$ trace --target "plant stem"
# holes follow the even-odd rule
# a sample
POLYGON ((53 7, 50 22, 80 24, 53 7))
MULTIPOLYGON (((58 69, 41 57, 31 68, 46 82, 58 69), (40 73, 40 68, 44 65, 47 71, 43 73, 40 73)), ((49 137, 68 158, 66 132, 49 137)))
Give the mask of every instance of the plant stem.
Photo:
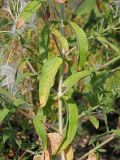
MULTIPOLYGON (((94 152, 103 146, 110 142, 115 138, 115 134, 111 134, 113 135, 110 135, 110 137, 97 146, 93 149, 90 151, 94 152)), ((89 152, 88 152, 82 156, 79 160, 84 160, 86 157, 87 159, 87 157, 89 154, 89 152)))
POLYGON ((100 67, 101 68, 96 69, 96 71, 100 71, 103 70, 112 65, 116 63, 114 62, 118 62, 116 61, 120 60, 120 56, 118 56, 116 57, 105 64, 100 67))
MULTIPOLYGON (((64 63, 61 67, 59 75, 59 79, 58 94, 58 100, 59 110, 58 108, 59 114, 59 131, 62 136, 63 134, 63 119, 62 112, 63 104, 61 98, 62 94, 62 90, 63 76, 64 73, 63 72, 64 63)), ((64 23, 63 25, 64 17, 64 4, 61 4, 61 34, 64 35, 64 23)), ((61 153, 61 160, 65 160, 66 158, 65 159, 65 154, 63 150, 61 153)), ((62 53, 61 57, 63 58, 64 61, 65 52, 63 48, 61 53, 62 53)))
POLYGON ((62 102, 61 98, 62 92, 62 88, 63 76, 61 70, 60 71, 60 77, 59 81, 58 94, 58 98, 59 112, 59 131, 62 135, 63 134, 63 130, 62 117, 62 102))
MULTIPOLYGON (((58 103, 59 109, 58 107, 59 117, 59 131, 62 136, 63 134, 63 121, 62 118, 63 120, 62 114, 62 110, 63 104, 61 98, 62 94, 62 90, 63 76, 63 67, 62 65, 60 72, 59 82, 58 93, 58 103)), ((63 150, 61 153, 61 160, 65 160, 65 155, 63 150)))

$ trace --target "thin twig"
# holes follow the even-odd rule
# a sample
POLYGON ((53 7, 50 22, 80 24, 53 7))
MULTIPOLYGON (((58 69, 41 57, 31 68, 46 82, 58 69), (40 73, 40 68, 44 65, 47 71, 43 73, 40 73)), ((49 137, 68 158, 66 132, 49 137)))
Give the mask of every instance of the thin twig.
POLYGON ((37 73, 29 61, 27 59, 27 63, 32 72, 36 75, 37 75, 37 73))
POLYGON ((59 52, 60 54, 61 56, 62 54, 58 44, 56 39, 54 35, 52 34, 53 39, 59 52))
POLYGON ((75 46, 72 48, 67 52, 66 51, 65 57, 66 57, 72 52, 75 50, 76 50, 76 46, 75 46))
POLYGON ((20 113, 29 119, 30 119, 34 118, 27 113, 21 109, 18 109, 19 114, 20 113))
POLYGON ((24 153, 23 151, 23 153, 19 158, 18 160, 22 160, 25 155, 27 152, 26 150, 24 153))
MULTIPOLYGON (((80 116, 79 114, 79 119, 84 118, 82 117, 86 116, 86 113, 84 111, 80 116)), ((99 108, 101 106, 99 105, 98 105, 94 107, 90 110, 93 111, 99 108)))
POLYGON ((116 62, 116 61, 120 60, 120 56, 118 56, 108 62, 104 64, 97 69, 96 70, 96 71, 100 71, 107 68, 108 67, 116 62))
MULTIPOLYGON (((115 134, 111 134, 113 135, 110 135, 110 137, 97 146, 93 149, 92 148, 91 152, 95 152, 97 150, 110 142, 115 138, 115 134)), ((88 152, 82 156, 79 160, 84 160, 86 157, 87 159, 87 157, 89 154, 89 152, 88 152)))

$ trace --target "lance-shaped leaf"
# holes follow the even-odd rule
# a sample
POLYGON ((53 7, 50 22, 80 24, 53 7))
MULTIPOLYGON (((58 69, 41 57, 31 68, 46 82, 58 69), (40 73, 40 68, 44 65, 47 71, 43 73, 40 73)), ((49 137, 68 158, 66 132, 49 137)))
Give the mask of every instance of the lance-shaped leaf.
POLYGON ((8 115, 9 111, 7 108, 3 108, 5 109, 0 110, 0 124, 4 119, 7 115, 8 115))
POLYGON ((86 35, 84 31, 82 31, 84 30, 80 28, 76 23, 72 22, 70 22, 70 24, 72 27, 75 33, 77 41, 77 45, 79 53, 79 58, 78 62, 79 66, 83 66, 86 60, 88 53, 88 43, 86 35))
POLYGON ((31 16, 35 13, 40 6, 41 6, 42 2, 45 2, 47 0, 33 0, 27 3, 27 4, 20 14, 18 18, 17 27, 17 28, 21 27, 24 23, 25 22, 27 22, 31 16))
POLYGON ((97 129, 99 128, 99 122, 95 116, 90 116, 90 120, 94 127, 97 129))
POLYGON ((46 61, 44 65, 43 66, 42 71, 40 77, 39 90, 39 94, 40 106, 43 107, 45 106, 48 99, 51 88, 54 84, 55 76, 58 70, 58 69, 62 62, 62 59, 58 57, 53 57, 55 58, 52 58, 46 61))
POLYGON ((50 31, 48 25, 45 25, 43 28, 39 37, 39 52, 41 61, 43 61, 47 58, 48 52, 48 48, 50 37, 50 31))
POLYGON ((46 149, 47 147, 47 134, 43 123, 41 118, 44 118, 40 116, 42 115, 41 114, 37 114, 33 119, 33 122, 36 132, 41 140, 42 142, 43 149, 46 149))
POLYGON ((106 19, 111 21, 110 13, 109 8, 108 6, 107 8, 107 4, 101 0, 96 0, 96 2, 98 9, 100 13, 104 12, 104 14, 106 18, 106 19))
POLYGON ((78 112, 77 107, 75 103, 72 99, 68 99, 65 103, 66 104, 67 114, 67 123, 63 139, 59 147, 58 151, 60 151, 65 150, 72 141, 73 140, 77 130, 78 122, 78 112))
POLYGON ((89 12, 93 9, 95 8, 96 4, 96 0, 86 0, 82 1, 80 5, 76 8, 75 13, 76 11, 77 15, 80 15, 85 14, 89 12))
POLYGON ((78 72, 74 73, 66 79, 63 83, 62 87, 66 88, 66 90, 70 89, 72 87, 81 79, 85 78, 85 77, 90 75, 90 71, 80 71, 82 72, 78 72))
POLYGON ((115 129, 111 130, 111 132, 119 136, 120 136, 120 129, 115 129))
POLYGON ((69 45, 67 40, 58 30, 54 29, 52 29, 52 33, 56 38, 58 40, 60 44, 61 49, 63 49, 67 52, 69 49, 69 45))

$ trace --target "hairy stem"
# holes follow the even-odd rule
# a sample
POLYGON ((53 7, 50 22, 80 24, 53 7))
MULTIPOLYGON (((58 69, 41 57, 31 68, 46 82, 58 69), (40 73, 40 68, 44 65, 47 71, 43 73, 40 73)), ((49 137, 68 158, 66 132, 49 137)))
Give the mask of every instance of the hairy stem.
MULTIPOLYGON (((61 98, 62 94, 62 90, 63 76, 64 72, 63 74, 63 67, 65 66, 62 65, 60 70, 59 81, 58 94, 58 98, 59 112, 59 130, 60 134, 63 134, 63 119, 62 112, 63 104, 61 98)), ((63 23, 64 19, 64 4, 61 4, 61 32, 64 36, 64 27, 63 23)), ((65 158, 66 160, 65 155, 63 150, 61 153, 61 160, 65 160, 65 158)), ((63 58, 64 61, 65 53, 64 49, 63 48, 61 52, 62 53, 61 57, 63 58)))
POLYGON ((59 81, 58 94, 58 98, 59 112, 59 131, 62 135, 63 134, 63 130, 62 117, 62 102, 61 98, 62 94, 62 88, 63 76, 61 70, 60 73, 60 77, 59 81))

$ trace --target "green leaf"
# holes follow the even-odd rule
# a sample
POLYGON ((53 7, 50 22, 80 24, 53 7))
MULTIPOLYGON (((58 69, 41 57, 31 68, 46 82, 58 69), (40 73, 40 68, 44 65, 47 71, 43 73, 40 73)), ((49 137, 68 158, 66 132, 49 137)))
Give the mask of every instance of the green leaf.
POLYGON ((120 129, 115 129, 117 130, 111 130, 112 132, 119 136, 120 136, 120 129))
POLYGON ((88 43, 86 35, 84 31, 82 31, 84 30, 80 28, 76 23, 72 22, 70 22, 70 24, 72 27, 76 35, 77 41, 77 45, 79 53, 79 61, 78 62, 79 66, 83 66, 86 60, 88 53, 88 43))
POLYGON ((110 13, 109 8, 107 4, 108 3, 103 2, 103 0, 97 0, 97 6, 101 14, 103 10, 103 12, 108 22, 110 20, 111 21, 110 13))
POLYGON ((4 130, 3 133, 3 139, 4 143, 9 139, 12 134, 12 130, 8 128, 4 130))
POLYGON ((39 37, 39 52, 41 61, 45 60, 47 58, 48 52, 48 48, 50 37, 50 31, 48 25, 45 25, 43 28, 39 37))
POLYGON ((63 49, 67 52, 69 49, 69 45, 67 40, 58 30, 54 29, 52 29, 52 33, 56 38, 58 40, 60 44, 61 49, 63 49))
POLYGON ((40 6, 41 6, 42 2, 45 2, 47 0, 33 0, 29 2, 28 2, 24 9, 22 11, 19 16, 19 20, 20 19, 24 20, 24 22, 27 22, 31 16, 35 13, 40 6))
POLYGON ((15 98, 13 102, 13 103, 16 107, 22 105, 26 105, 24 104, 28 105, 27 102, 26 103, 23 99, 19 98, 15 98))
POLYGON ((1 88, 0 89, 0 94, 10 98, 12 99, 13 97, 11 93, 5 89, 1 88))
POLYGON ((62 59, 58 57, 53 57, 55 58, 52 58, 48 60, 44 63, 40 77, 39 90, 39 98, 41 107, 44 107, 45 106, 48 99, 51 88, 54 84, 55 76, 61 63, 62 63, 62 59))
POLYGON ((38 114, 33 118, 33 122, 36 132, 41 140, 42 142, 43 149, 46 149, 47 147, 47 135, 43 122, 42 122, 40 114, 38 114))
POLYGON ((104 153, 108 150, 104 149, 98 149, 97 151, 101 153, 104 153))
POLYGON ((119 49, 113 44, 109 42, 104 38, 106 37, 99 37, 101 36, 97 37, 97 39, 102 45, 108 49, 109 49, 109 48, 113 50, 117 53, 120 53, 119 49))
POLYGON ((4 26, 9 23, 8 19, 6 18, 1 18, 0 21, 0 27, 4 26))
POLYGON ((66 104, 67 112, 67 124, 65 130, 64 136, 62 141, 59 147, 58 151, 61 151, 67 148, 67 146, 71 143, 75 136, 77 130, 78 122, 78 112, 77 107, 75 103, 72 99, 68 99, 65 104, 66 104))
POLYGON ((3 108, 5 109, 0 110, 0 123, 4 120, 7 115, 8 115, 9 111, 7 108, 3 108))
POLYGON ((76 7, 78 8, 74 11, 78 14, 77 15, 81 16, 79 15, 81 15, 89 12, 96 7, 96 0, 84 0, 79 7, 76 7))
POLYGON ((31 105, 22 99, 21 98, 17 98, 14 96, 8 91, 3 88, 0 88, 0 95, 1 95, 5 96, 6 100, 8 103, 13 105, 13 107, 14 109, 14 106, 19 107, 19 106, 27 110, 30 109, 31 109, 31 105))
POLYGON ((78 72, 74 73, 66 79, 63 83, 62 87, 66 88, 66 90, 70 89, 72 87, 81 79, 85 78, 85 77, 90 75, 90 71, 80 71, 82 72, 78 72))
POLYGON ((99 128, 99 122, 95 116, 90 116, 90 120, 94 127, 97 129, 99 128))

